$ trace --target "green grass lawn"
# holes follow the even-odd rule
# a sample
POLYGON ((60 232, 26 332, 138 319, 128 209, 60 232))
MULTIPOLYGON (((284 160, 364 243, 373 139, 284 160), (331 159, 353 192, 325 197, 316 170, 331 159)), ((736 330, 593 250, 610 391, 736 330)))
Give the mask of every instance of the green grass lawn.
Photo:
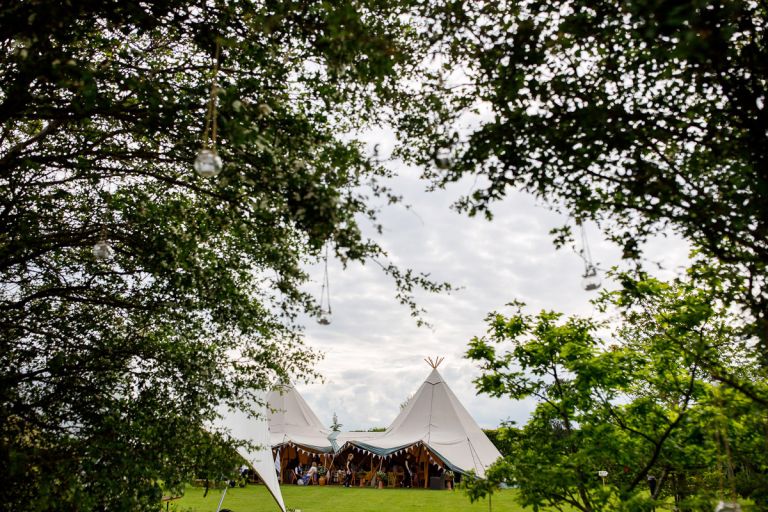
MULTIPOLYGON (((396 489, 346 488, 339 486, 313 486, 307 487, 288 485, 280 487, 288 509, 299 509, 303 512, 488 512, 521 512, 525 510, 516 501, 517 491, 510 489, 496 492, 492 498, 492 508, 486 498, 472 504, 463 491, 444 491, 417 489, 396 489)), ((277 505, 263 485, 250 485, 245 488, 229 488, 222 507, 237 512, 278 512, 277 505)), ((184 497, 173 502, 169 511, 182 512, 215 512, 222 493, 222 489, 210 489, 207 497, 203 498, 203 488, 187 486, 184 497)), ((659 510, 672 510, 672 503, 669 499, 666 506, 660 505, 659 510)), ((743 502, 744 511, 751 510, 750 506, 743 502)))
MULTIPOLYGON (((489 504, 487 499, 472 503, 463 491, 444 491, 417 489, 394 489, 346 488, 339 486, 314 486, 306 487, 287 485, 281 488, 287 508, 299 509, 303 512, 396 512, 404 511, 433 512, 485 512, 489 510, 489 504)), ((244 489, 236 488, 228 489, 222 508, 227 508, 237 512, 261 511, 272 512, 279 510, 264 485, 250 485, 244 489)), ((182 499, 175 501, 171 508, 179 512, 215 512, 221 495, 221 489, 211 489, 207 497, 203 498, 203 488, 187 487, 185 495, 182 499)), ((492 498, 492 509, 497 511, 512 512, 519 512, 523 510, 515 501, 516 492, 512 489, 495 493, 492 498)))

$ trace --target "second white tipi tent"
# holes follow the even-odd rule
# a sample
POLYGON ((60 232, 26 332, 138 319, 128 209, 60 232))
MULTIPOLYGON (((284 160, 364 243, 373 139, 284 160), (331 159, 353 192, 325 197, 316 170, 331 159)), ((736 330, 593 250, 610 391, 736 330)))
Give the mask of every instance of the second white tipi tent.
POLYGON ((440 460, 446 468, 463 473, 473 471, 476 476, 484 478, 486 468, 501 456, 499 452, 463 406, 437 370, 437 366, 443 359, 429 360, 433 370, 384 434, 375 438, 354 438, 347 440, 348 444, 379 456, 385 457, 407 451, 413 451, 415 446, 423 447, 434 457, 440 460))
POLYGON ((278 386, 269 393, 267 400, 270 409, 268 419, 272 449, 278 449, 285 446, 294 446, 305 452, 320 454, 333 453, 333 447, 328 437, 331 431, 323 425, 321 421, 294 387, 288 383, 278 386))
POLYGON ((303 398, 291 384, 283 384, 278 386, 269 393, 267 401, 270 409, 268 420, 271 446, 274 451, 281 483, 292 482, 291 470, 298 464, 307 465, 315 461, 327 467, 333 458, 334 446, 329 436, 330 430, 325 427, 303 398))

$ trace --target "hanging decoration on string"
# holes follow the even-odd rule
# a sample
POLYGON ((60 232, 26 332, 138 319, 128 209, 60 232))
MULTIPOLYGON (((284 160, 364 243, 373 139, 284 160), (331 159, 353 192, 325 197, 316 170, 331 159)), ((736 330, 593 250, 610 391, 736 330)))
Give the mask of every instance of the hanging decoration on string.
POLYGON ((107 241, 106 231, 106 227, 102 225, 100 236, 98 241, 93 247, 93 254, 96 259, 102 261, 109 259, 112 255, 113 251, 110 245, 107 241))
POLYGON ((330 299, 330 289, 328 269, 328 245, 326 242, 324 260, 324 273, 320 299, 320 317, 317 322, 321 325, 330 325, 331 321, 330 318, 332 314, 330 299))
POLYGON ((585 270, 582 279, 582 287, 587 291, 593 291, 599 289, 601 286, 601 280, 598 274, 597 268, 593 262, 592 257, 587 238, 585 228, 581 221, 577 220, 576 222, 580 229, 582 247, 579 252, 579 253, 585 264, 585 270))
POLYGON ((198 153, 194 163, 194 169, 201 177, 215 177, 222 171, 223 163, 217 152, 216 146, 217 130, 217 95, 218 91, 217 78, 219 66, 220 49, 220 45, 217 41, 216 46, 214 62, 213 75, 211 86, 201 149, 198 153))
POLYGON ((437 168, 443 170, 448 170, 453 166, 454 158, 453 152, 451 148, 443 146, 438 148, 435 152, 434 158, 434 162, 437 168))
POLYGON ((107 240, 107 204, 106 195, 110 192, 108 178, 106 185, 107 191, 104 190, 104 183, 100 177, 98 184, 99 190, 96 192, 99 197, 97 209, 97 215, 101 220, 101 226, 98 240, 94 245, 92 249, 92 253, 95 259, 101 261, 105 261, 112 257, 113 253, 113 249, 107 240))
MULTIPOLYGON (((440 138, 441 144, 436 147, 432 156, 435 166, 441 170, 448 170, 453 167, 455 159, 455 154, 454 147, 459 141, 458 133, 454 132, 452 135, 448 134, 445 128, 438 128, 437 134, 440 138)), ((447 77, 442 73, 437 78, 437 88, 440 90, 445 90, 447 77)))

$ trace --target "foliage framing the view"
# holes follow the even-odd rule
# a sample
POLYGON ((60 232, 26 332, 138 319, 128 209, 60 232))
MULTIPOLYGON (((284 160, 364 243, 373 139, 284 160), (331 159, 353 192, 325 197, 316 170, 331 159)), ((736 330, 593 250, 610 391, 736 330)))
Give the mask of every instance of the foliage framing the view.
MULTIPOLYGON (((748 326, 762 341, 762 350, 768 367, 768 176, 768 7, 761 1, 708 2, 538 0, 490 2, 447 1, 434 18, 434 39, 442 44, 441 70, 446 80, 440 94, 450 93, 453 102, 436 95, 434 103, 445 128, 429 131, 430 138, 418 138, 427 128, 422 117, 403 125, 405 136, 422 143, 409 146, 412 160, 429 165, 437 142, 451 149, 455 158, 449 170, 436 172, 431 164, 425 174, 441 187, 467 176, 476 177, 472 192, 457 203, 462 210, 490 215, 492 203, 503 199, 509 189, 525 190, 580 221, 592 220, 621 247, 625 258, 640 259, 644 240, 674 230, 701 251, 703 259, 719 261, 724 285, 722 296, 746 308, 753 317, 748 326), (474 120, 462 129, 459 124, 474 110, 474 120)), ((571 225, 554 231, 558 245, 572 239, 571 225)))
MULTIPOLYGON (((171 490, 188 477, 219 478, 233 462, 224 433, 207 431, 219 405, 247 407, 256 391, 292 374, 309 374, 317 355, 303 346, 296 321, 300 312, 318 313, 317 305, 302 288, 308 277, 302 266, 318 258, 325 243, 342 262, 386 257, 380 248, 362 235, 359 219, 376 220, 372 200, 397 201, 378 181, 387 173, 367 160, 361 145, 346 134, 418 103, 410 86, 420 53, 416 28, 402 20, 407 4, 370 1, 194 2, 176 0, 152 1, 17 1, 0 7, 0 464, 3 470, 2 502, 24 508, 156 508, 163 486, 171 490), (217 102, 218 150, 225 166, 218 178, 202 179, 191 167, 201 146, 209 95, 217 102), (115 252, 105 262, 93 257, 92 246, 103 237, 115 252)), ((381 262, 398 286, 398 298, 413 307, 412 286, 439 289, 423 277, 381 262)))
POLYGON ((612 510, 651 510, 655 501, 670 497, 682 511, 710 507, 714 498, 752 497, 758 510, 768 509, 768 495, 764 494, 768 461, 755 446, 764 444, 768 424, 763 408, 748 395, 768 393, 764 381, 753 380, 759 361, 738 336, 740 331, 727 307, 717 302, 715 291, 686 280, 670 284, 651 279, 633 282, 634 293, 624 291, 602 296, 602 307, 620 311, 615 333, 598 335, 602 326, 581 318, 562 319, 562 315, 546 311, 532 317, 519 310, 510 316, 494 314, 489 317, 489 336, 472 340, 467 357, 479 362, 483 373, 476 381, 479 391, 515 399, 532 398, 538 403, 531 419, 521 428, 508 427, 504 437, 504 456, 487 471, 488 480, 468 483, 472 499, 491 493, 499 481, 518 485, 524 505, 570 507, 585 511, 612 510), (736 375, 753 386, 745 392, 715 383, 714 375, 736 375), (609 473, 605 481, 598 477, 599 470, 609 473), (656 484, 653 495, 647 483, 650 479, 656 484))

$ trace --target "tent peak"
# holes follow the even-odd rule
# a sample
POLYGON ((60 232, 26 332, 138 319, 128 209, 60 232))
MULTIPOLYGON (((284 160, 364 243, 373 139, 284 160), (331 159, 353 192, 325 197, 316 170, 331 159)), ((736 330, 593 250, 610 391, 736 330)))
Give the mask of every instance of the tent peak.
POLYGON ((444 359, 444 357, 442 357, 436 356, 434 359, 430 357, 425 358, 424 360, 428 365, 434 369, 438 369, 436 368, 441 364, 444 359))

